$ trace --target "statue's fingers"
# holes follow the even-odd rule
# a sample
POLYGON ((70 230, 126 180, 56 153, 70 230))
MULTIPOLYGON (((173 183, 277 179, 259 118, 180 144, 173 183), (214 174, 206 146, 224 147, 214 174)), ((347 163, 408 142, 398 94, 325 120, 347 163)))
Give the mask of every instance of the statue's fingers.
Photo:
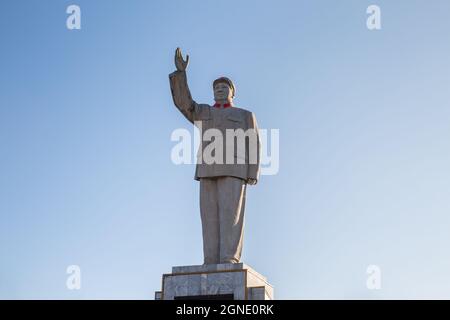
POLYGON ((189 61, 189 56, 187 53, 186 58, 186 65, 188 65, 189 61))

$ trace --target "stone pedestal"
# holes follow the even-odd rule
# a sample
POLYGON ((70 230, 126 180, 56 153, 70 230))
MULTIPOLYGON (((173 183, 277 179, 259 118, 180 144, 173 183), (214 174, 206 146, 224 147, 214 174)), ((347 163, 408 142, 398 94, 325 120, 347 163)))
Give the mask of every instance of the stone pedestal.
POLYGON ((162 280, 162 290, 155 293, 155 300, 178 300, 176 299, 199 300, 221 299, 226 300, 273 300, 273 287, 267 283, 267 279, 243 263, 229 264, 219 264, 188 266, 178 266, 172 268, 172 273, 163 275, 162 280))

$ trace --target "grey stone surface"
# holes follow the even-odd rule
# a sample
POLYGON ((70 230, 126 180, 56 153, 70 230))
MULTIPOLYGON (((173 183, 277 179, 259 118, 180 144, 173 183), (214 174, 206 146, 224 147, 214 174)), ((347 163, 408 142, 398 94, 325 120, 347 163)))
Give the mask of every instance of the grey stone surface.
POLYGON ((243 179, 228 176, 213 178, 200 178, 200 206, 203 235, 204 263, 209 264, 228 262, 239 262, 241 256, 243 240, 244 217, 245 205, 245 197, 247 185, 243 179))
POLYGON ((236 263, 214 264, 199 265, 183 266, 176 266, 172 267, 172 273, 182 273, 205 272, 219 271, 232 270, 240 270, 244 269, 248 266, 241 262, 242 263, 236 263))
POLYGON ((266 298, 266 291, 264 287, 250 287, 249 290, 249 296, 248 300, 271 300, 266 298))
POLYGON ((233 294, 235 300, 269 300, 273 299, 273 287, 267 282, 266 278, 244 263, 237 263, 235 264, 197 265, 189 266, 176 266, 172 268, 172 273, 163 275, 163 287, 161 293, 160 298, 164 300, 172 300, 178 297, 187 297, 211 295, 233 294))

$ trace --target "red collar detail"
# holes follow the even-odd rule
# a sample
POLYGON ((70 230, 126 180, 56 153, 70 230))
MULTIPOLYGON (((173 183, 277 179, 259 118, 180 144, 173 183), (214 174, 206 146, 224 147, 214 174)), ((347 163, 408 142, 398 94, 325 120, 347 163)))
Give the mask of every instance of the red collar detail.
POLYGON ((224 104, 223 105, 219 103, 215 103, 213 106, 217 108, 226 108, 234 106, 230 103, 226 103, 224 104))

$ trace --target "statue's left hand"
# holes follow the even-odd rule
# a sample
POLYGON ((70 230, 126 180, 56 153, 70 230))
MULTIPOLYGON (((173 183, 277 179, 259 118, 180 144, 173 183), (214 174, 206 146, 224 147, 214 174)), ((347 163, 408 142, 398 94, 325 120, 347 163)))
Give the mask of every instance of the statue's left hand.
POLYGON ((247 181, 248 184, 252 185, 256 185, 257 181, 256 179, 249 178, 247 181))

